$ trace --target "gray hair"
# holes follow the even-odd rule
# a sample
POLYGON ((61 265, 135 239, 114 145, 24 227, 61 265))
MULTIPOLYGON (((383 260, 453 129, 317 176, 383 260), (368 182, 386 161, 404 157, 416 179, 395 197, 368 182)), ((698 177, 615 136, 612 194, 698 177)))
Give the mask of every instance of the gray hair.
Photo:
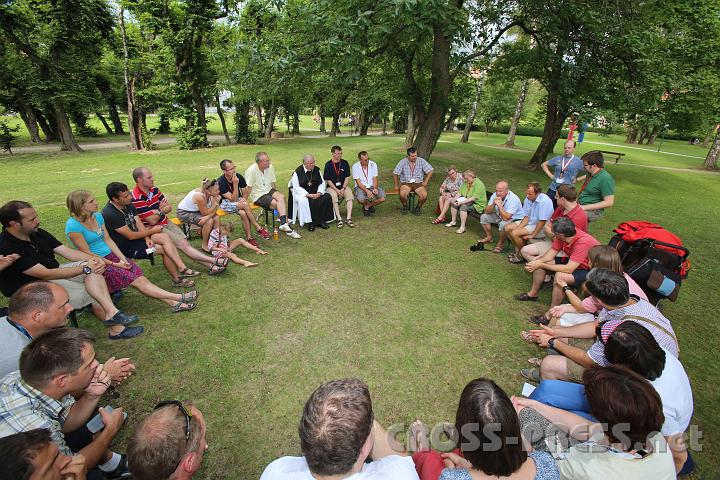
POLYGON ((576 235, 576 229, 574 224, 570 218, 566 217, 559 217, 553 222, 552 226, 552 230, 554 234, 558 234, 567 237, 572 237, 576 235))
POLYGON ((305 154, 303 157, 303 164, 304 164, 310 161, 315 161, 315 157, 311 154, 305 154))

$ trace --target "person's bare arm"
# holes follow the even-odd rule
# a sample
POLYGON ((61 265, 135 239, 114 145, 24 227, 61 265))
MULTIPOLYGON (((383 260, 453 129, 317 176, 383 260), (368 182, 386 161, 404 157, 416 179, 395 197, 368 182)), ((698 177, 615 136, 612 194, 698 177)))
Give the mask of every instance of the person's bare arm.
POLYGON ((549 178, 553 180, 554 176, 553 172, 551 172, 548 166, 549 161, 546 161, 540 164, 542 169, 549 178))
POLYGON ((534 238, 541 232, 542 232, 547 221, 543 220, 540 220, 536 225, 535 229, 531 232, 528 238, 534 238))
POLYGON ((603 196, 603 201, 593 204, 581 205, 581 208, 586 211, 590 211, 613 207, 614 203, 614 195, 609 195, 604 197, 603 196))
POLYGON ((569 261, 565 264, 555 264, 553 259, 544 262, 541 268, 551 271, 555 272, 566 273, 572 273, 581 265, 578 263, 573 261, 569 261))
POLYGON ((432 170, 426 174, 423 180, 422 185, 422 186, 427 187, 431 178, 433 175, 434 171, 432 170))
POLYGON ((393 174, 393 178, 394 186, 396 191, 399 192, 400 179, 399 175, 395 174, 393 174))

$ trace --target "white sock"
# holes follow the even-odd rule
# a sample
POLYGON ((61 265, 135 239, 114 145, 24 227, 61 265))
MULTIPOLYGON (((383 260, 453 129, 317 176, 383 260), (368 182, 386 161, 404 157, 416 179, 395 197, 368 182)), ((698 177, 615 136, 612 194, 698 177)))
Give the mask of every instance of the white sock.
POLYGON ((104 472, 111 472, 118 468, 120 464, 121 460, 121 455, 117 453, 113 452, 111 458, 106 463, 99 465, 99 469, 104 472))

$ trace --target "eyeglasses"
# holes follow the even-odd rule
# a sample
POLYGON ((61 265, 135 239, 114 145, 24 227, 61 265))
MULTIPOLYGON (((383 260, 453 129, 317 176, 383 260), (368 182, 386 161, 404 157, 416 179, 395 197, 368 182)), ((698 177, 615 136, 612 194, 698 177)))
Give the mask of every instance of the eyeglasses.
POLYGON ((178 407, 181 412, 185 417, 185 425, 184 430, 185 434, 186 442, 188 442, 191 436, 190 424, 192 416, 179 400, 165 400, 158 403, 153 409, 156 410, 168 405, 174 405, 178 407))

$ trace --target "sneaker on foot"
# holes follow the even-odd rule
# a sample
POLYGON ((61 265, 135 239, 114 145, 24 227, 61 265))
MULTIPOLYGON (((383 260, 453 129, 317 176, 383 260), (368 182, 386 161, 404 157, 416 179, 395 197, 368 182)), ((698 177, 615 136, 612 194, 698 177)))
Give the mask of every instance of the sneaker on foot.
POLYGON ((363 215, 367 217, 371 216, 372 214, 370 210, 368 209, 363 209, 363 215))
POLYGON ((373 206, 372 205, 369 209, 370 212, 374 214, 375 213, 376 213, 375 207, 373 206))
POLYGON ((108 334, 108 338, 111 340, 116 340, 133 338, 143 333, 145 328, 141 326, 126 326, 121 332, 115 335, 108 334))
POLYGON ((402 208, 401 213, 404 215, 408 213, 409 211, 409 207, 407 205, 403 205, 402 208))
POLYGON ((292 238, 298 239, 302 237, 301 236, 297 231, 291 230, 288 232, 286 232, 286 235, 292 238))
POLYGON ((288 223, 284 223, 278 227, 278 229, 287 233, 294 231, 291 228, 288 223))
POLYGON ((258 235, 260 235, 263 239, 268 240, 272 238, 272 235, 263 227, 257 231, 258 235))

